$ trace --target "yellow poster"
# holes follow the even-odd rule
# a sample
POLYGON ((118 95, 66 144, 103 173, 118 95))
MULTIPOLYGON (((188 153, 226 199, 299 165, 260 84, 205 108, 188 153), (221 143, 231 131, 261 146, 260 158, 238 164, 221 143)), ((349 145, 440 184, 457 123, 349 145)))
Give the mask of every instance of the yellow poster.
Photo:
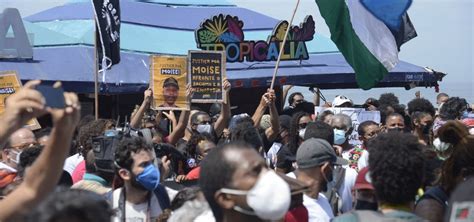
MULTIPOLYGON (((16 71, 3 71, 5 72, 0 72, 0 113, 3 113, 5 109, 5 101, 8 96, 15 93, 17 91, 22 87, 22 85, 17 75, 16 71)), ((36 118, 35 118, 28 121, 27 126, 32 130, 40 129, 41 127, 38 122, 36 118)))
POLYGON ((190 103, 186 97, 187 73, 187 57, 183 56, 175 56, 153 55, 150 58, 151 69, 150 86, 153 91, 153 99, 152 108, 158 110, 189 110, 190 106, 190 103))

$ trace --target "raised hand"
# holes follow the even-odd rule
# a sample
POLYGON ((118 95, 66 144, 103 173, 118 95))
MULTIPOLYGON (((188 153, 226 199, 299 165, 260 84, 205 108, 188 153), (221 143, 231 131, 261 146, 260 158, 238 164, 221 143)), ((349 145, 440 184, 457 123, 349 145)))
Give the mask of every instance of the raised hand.
POLYGON ((30 119, 41 116, 47 113, 45 109, 45 100, 41 93, 33 89, 41 83, 38 79, 34 81, 30 81, 25 84, 24 87, 14 94, 8 97, 5 102, 5 111, 2 117, 5 125, 14 130, 19 128, 25 125, 30 119))

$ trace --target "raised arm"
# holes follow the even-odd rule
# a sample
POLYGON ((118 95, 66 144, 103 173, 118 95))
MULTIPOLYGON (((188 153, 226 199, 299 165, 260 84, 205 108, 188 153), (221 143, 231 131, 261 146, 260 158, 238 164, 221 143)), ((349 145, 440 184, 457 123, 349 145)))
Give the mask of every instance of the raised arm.
POLYGON ((5 103, 5 112, 1 115, 0 119, 1 123, 0 132, 0 147, 3 147, 7 141, 10 135, 18 129, 22 127, 26 124, 28 120, 42 115, 46 113, 44 106, 45 102, 43 96, 38 91, 34 90, 34 87, 41 83, 39 81, 31 81, 26 83, 23 88, 14 94, 8 97, 5 103))
MULTIPOLYGON (((185 110, 181 112, 179 119, 176 125, 170 135, 168 139, 168 143, 175 145, 179 139, 183 137, 185 133, 186 126, 187 126, 190 114, 190 110, 185 110)), ((194 91, 190 84, 189 83, 186 87, 186 97, 188 101, 191 101, 192 96, 194 91)))
POLYGON ((286 101, 286 98, 290 89, 294 86, 292 85, 288 85, 283 88, 282 98, 281 105, 281 109, 283 109, 286 101))
POLYGON ((4 199, 0 203, 0 221, 8 221, 17 216, 22 212, 31 210, 55 188, 61 174, 63 164, 68 153, 74 131, 80 117, 80 106, 78 100, 77 95, 72 93, 65 93, 65 98, 67 107, 64 109, 55 109, 47 108, 48 112, 51 114, 54 126, 51 133, 49 141, 33 165, 26 170, 24 180, 20 186, 4 199))
POLYGON ((254 123, 254 127, 259 127, 261 119, 265 112, 270 102, 268 98, 269 93, 268 92, 264 94, 263 94, 261 98, 260 102, 254 113, 252 117, 252 119, 254 123))
POLYGON ((223 83, 225 93, 225 97, 221 107, 221 112, 219 117, 216 121, 214 128, 216 135, 221 135, 223 131, 227 126, 230 118, 231 113, 230 112, 230 93, 231 85, 230 83, 226 78, 223 83))
POLYGON ((152 90, 150 88, 144 91, 144 99, 141 105, 136 113, 131 117, 130 126, 132 128, 136 129, 140 127, 142 122, 142 117, 143 119, 144 114, 148 108, 149 108, 153 98, 152 90))
POLYGON ((280 126, 279 117, 275 102, 276 100, 276 96, 274 90, 269 89, 268 92, 268 98, 269 102, 268 104, 270 111, 270 117, 271 127, 266 130, 265 133, 266 136, 269 141, 273 141, 277 136, 280 131, 280 126))

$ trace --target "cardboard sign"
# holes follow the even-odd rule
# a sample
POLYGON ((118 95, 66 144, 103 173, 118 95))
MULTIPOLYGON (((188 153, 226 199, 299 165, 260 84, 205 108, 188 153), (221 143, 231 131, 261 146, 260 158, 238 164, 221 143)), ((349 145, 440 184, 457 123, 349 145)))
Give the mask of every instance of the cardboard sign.
MULTIPOLYGON (((0 72, 0 114, 4 112, 5 110, 5 101, 7 97, 13 94, 21 88, 22 86, 21 82, 20 82, 16 72, 14 71, 7 71, 3 72, 0 72)), ((26 126, 30 128, 32 130, 36 130, 41 128, 41 127, 36 118, 35 118, 28 121, 26 126)))
POLYGON ((371 120, 379 124, 380 122, 380 112, 378 111, 366 111, 365 109, 361 108, 333 108, 319 107, 315 107, 315 115, 317 116, 321 113, 327 110, 331 110, 334 114, 338 114, 340 113, 348 115, 351 119, 352 123, 353 131, 349 138, 349 143, 354 145, 358 145, 362 143, 358 138, 359 137, 357 129, 358 129, 360 123, 371 120))
POLYGON ((188 55, 189 73, 189 78, 191 83, 191 87, 195 90, 192 98, 192 102, 201 103, 215 103, 222 102, 224 98, 223 80, 225 77, 225 55, 223 52, 203 51, 189 51, 188 55))
POLYGON ((174 56, 152 55, 151 54, 150 59, 151 68, 150 85, 153 91, 153 97, 152 108, 158 110, 189 110, 190 106, 190 102, 186 97, 187 73, 186 56, 174 56))

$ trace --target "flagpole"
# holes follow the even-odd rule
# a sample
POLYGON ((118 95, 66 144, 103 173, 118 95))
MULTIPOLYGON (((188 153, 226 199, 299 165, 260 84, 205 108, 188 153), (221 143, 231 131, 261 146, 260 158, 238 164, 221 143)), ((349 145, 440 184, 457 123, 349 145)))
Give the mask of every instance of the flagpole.
POLYGON ((98 63, 97 42, 97 27, 95 15, 94 16, 94 24, 95 28, 94 37, 94 97, 95 115, 95 119, 98 120, 99 116, 99 107, 98 84, 98 74, 99 70, 98 63))
POLYGON ((270 89, 273 89, 276 77, 280 62, 283 52, 287 37, 292 24, 298 7, 300 2, 300 0, 297 0, 297 2, 294 10, 292 16, 285 33, 282 44, 281 43, 279 54, 277 60, 276 65, 274 70, 272 79, 270 89))

